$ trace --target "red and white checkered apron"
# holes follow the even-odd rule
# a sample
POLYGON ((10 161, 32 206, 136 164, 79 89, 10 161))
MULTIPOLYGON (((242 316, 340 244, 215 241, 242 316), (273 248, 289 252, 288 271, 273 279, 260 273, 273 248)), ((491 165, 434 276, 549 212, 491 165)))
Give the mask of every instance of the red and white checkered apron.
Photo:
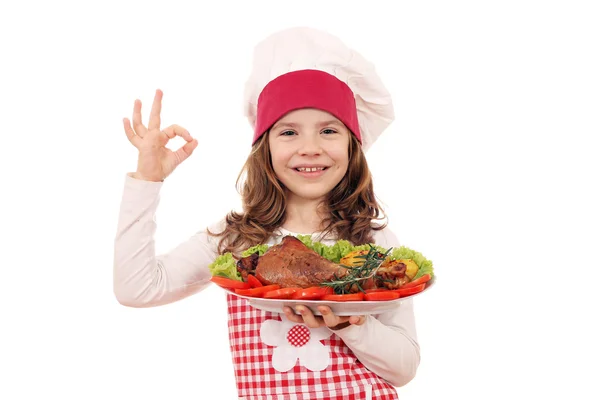
POLYGON ((246 300, 227 293, 229 338, 239 397, 240 400, 332 400, 336 399, 353 400, 398 400, 397 391, 392 385, 365 367, 337 335, 332 334, 327 338, 317 342, 318 335, 325 336, 323 329, 311 330, 304 325, 291 323, 283 314, 262 311, 249 305, 246 300), (285 350, 275 350, 277 346, 267 345, 263 341, 266 329, 273 327, 282 340, 286 341, 287 363, 289 370, 281 372, 281 361, 277 366, 278 370, 273 367, 273 352, 280 353, 285 350), (312 365, 321 365, 316 372, 302 365, 300 358, 294 365, 295 356, 292 351, 307 350, 311 333, 314 339, 310 343, 330 356, 312 358, 312 365), (261 326, 263 330, 263 338, 261 338, 261 326))

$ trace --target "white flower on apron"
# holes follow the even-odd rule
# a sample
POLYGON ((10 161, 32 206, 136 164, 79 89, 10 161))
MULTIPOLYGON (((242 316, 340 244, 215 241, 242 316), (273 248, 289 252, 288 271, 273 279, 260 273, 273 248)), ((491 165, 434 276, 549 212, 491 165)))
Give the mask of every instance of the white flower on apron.
POLYGON ((331 331, 325 327, 314 328, 310 328, 303 324, 292 322, 286 319, 281 321, 271 319, 263 322, 260 331, 260 336, 263 343, 270 346, 274 346, 272 358, 272 365, 274 369, 280 372, 285 372, 293 368, 298 360, 301 365, 312 371, 320 371, 325 369, 330 363, 330 355, 329 348, 323 345, 320 341, 326 339, 332 335, 331 331))

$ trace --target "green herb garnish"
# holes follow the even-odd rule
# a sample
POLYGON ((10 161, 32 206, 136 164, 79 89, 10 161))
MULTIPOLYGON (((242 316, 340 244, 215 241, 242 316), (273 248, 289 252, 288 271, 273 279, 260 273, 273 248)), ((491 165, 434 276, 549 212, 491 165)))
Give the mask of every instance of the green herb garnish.
POLYGON ((333 287, 335 294, 344 294, 359 290, 364 293, 363 283, 371 278, 383 280, 383 277, 375 275, 377 271, 392 249, 391 247, 384 254, 376 247, 369 244, 369 252, 365 255, 356 256, 356 258, 364 258, 362 265, 352 266, 353 267, 341 265, 339 267, 347 269, 348 273, 340 278, 336 273, 334 280, 325 282, 320 285, 333 287))

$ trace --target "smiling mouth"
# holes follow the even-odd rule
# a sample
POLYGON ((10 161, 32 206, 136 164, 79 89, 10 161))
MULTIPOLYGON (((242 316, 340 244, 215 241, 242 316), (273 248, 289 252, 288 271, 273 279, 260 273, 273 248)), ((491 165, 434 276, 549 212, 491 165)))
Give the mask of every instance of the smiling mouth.
POLYGON ((296 171, 301 172, 317 172, 326 170, 329 167, 301 167, 299 168, 294 168, 296 171))

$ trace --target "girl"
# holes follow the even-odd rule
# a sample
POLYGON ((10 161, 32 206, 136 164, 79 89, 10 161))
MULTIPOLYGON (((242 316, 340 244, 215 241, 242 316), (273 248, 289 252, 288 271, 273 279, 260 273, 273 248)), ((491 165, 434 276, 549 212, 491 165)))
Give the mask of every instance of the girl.
MULTIPOLYGON (((373 223, 384 215, 375 199, 372 182, 364 152, 393 119, 393 110, 389 95, 370 64, 334 37, 312 29, 297 28, 275 33, 255 48, 253 71, 246 87, 246 114, 254 130, 251 151, 242 171, 245 177, 241 193, 244 207, 242 213, 233 212, 166 254, 155 256, 153 236, 156 227, 154 218, 163 181, 179 164, 190 156, 199 143, 184 128, 174 125, 161 130, 160 119, 162 92, 157 89, 147 128, 141 122, 141 101, 135 101, 132 122, 124 118, 124 126, 128 139, 139 151, 137 171, 126 176, 115 245, 114 290, 119 303, 133 307, 147 307, 167 304, 199 292, 210 284, 211 274, 207 266, 219 255, 229 251, 238 256, 244 249, 260 243, 276 244, 286 235, 312 234, 314 239, 330 245, 340 238, 356 244, 375 243, 387 248, 401 246, 387 225, 373 223), (177 135, 188 142, 175 153, 166 148, 166 143, 177 135)), ((376 316, 337 316, 327 307, 318 308, 322 316, 316 316, 306 307, 274 313, 254 309, 244 299, 228 294, 230 344, 240 399, 398 399, 395 387, 403 386, 415 376, 420 359, 412 303, 409 299, 396 309, 376 316)))

